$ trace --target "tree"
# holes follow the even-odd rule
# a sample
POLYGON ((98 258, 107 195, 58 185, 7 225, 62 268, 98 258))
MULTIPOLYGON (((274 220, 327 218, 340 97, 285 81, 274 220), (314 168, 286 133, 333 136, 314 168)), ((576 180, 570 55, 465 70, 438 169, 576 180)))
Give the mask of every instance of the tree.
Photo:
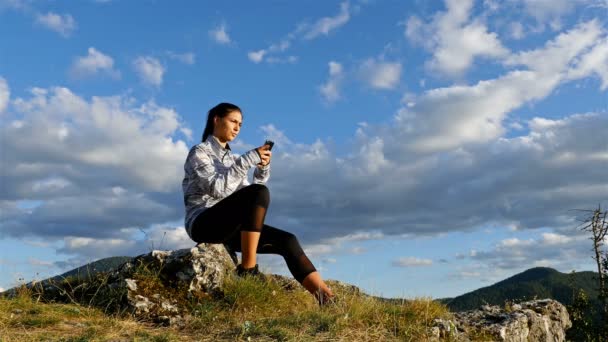
POLYGON ((598 271, 598 293, 598 299, 600 300, 602 308, 602 327, 599 332, 600 339, 604 338, 608 340, 608 254, 604 248, 604 244, 608 241, 607 237, 608 233, 608 224, 606 220, 608 214, 608 210, 602 211, 601 206, 594 210, 582 210, 588 213, 582 224, 581 230, 591 233, 591 239, 593 243, 593 258, 596 262, 598 271))

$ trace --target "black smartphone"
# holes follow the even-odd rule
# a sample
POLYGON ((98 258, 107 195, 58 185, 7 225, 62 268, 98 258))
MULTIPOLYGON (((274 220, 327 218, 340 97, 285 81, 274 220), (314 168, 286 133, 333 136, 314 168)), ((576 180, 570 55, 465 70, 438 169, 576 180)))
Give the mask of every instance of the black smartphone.
POLYGON ((274 142, 270 140, 266 140, 264 144, 265 145, 269 145, 269 147, 270 145, 269 150, 272 150, 272 148, 274 144, 274 142))

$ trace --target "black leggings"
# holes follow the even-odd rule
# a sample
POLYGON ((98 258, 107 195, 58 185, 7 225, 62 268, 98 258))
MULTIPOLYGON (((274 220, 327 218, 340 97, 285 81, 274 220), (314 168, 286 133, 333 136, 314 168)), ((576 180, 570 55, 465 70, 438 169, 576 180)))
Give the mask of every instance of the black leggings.
POLYGON ((264 221, 270 200, 269 190, 264 184, 253 184, 238 190, 198 215, 193 223, 192 230, 192 239, 198 243, 223 243, 235 251, 241 252, 241 231, 261 232, 257 250, 258 254, 278 254, 283 256, 290 271, 296 280, 301 283, 306 276, 317 270, 302 249, 297 239, 293 234, 265 224, 264 221))

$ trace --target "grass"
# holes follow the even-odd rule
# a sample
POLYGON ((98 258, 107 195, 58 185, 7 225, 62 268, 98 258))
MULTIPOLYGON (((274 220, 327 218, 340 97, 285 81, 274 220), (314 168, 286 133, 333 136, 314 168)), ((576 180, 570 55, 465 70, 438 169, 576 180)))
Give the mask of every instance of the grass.
MULTIPOLYGON (((449 318, 451 314, 445 306, 428 298, 416 298, 397 303, 386 302, 353 291, 336 283, 328 282, 340 300, 327 307, 319 308, 312 296, 301 287, 287 291, 278 282, 270 281, 264 282, 251 278, 228 277, 225 283, 225 295, 221 298, 191 298, 187 304, 189 314, 183 328, 153 326, 126 315, 104 313, 103 309, 76 304, 41 303, 26 290, 13 299, 0 298, 0 341, 109 341, 317 341, 429 341, 429 329, 435 318, 449 318)), ((150 278, 150 290, 159 285, 150 278)), ((141 280, 146 278, 142 276, 137 285, 147 286, 141 280)))

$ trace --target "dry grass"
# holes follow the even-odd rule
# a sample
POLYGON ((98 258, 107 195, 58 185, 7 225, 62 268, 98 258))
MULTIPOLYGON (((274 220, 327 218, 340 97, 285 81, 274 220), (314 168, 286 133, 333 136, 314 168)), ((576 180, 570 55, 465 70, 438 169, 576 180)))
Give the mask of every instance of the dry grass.
MULTIPOLYGON (((159 328, 135 321, 132 317, 105 314, 100 309, 73 304, 38 303, 26 289, 18 297, 11 299, 0 299, 0 341, 167 341, 342 341, 424 341, 429 339, 428 330, 435 318, 448 318, 450 314, 446 307, 428 298, 409 299, 399 304, 384 302, 329 282, 340 300, 327 307, 319 308, 312 296, 301 287, 290 291, 284 290, 279 283, 229 277, 225 285, 225 295, 223 299, 200 298, 187 303, 191 313, 184 328, 159 328)), ((152 281, 149 288, 156 286, 152 281)))

